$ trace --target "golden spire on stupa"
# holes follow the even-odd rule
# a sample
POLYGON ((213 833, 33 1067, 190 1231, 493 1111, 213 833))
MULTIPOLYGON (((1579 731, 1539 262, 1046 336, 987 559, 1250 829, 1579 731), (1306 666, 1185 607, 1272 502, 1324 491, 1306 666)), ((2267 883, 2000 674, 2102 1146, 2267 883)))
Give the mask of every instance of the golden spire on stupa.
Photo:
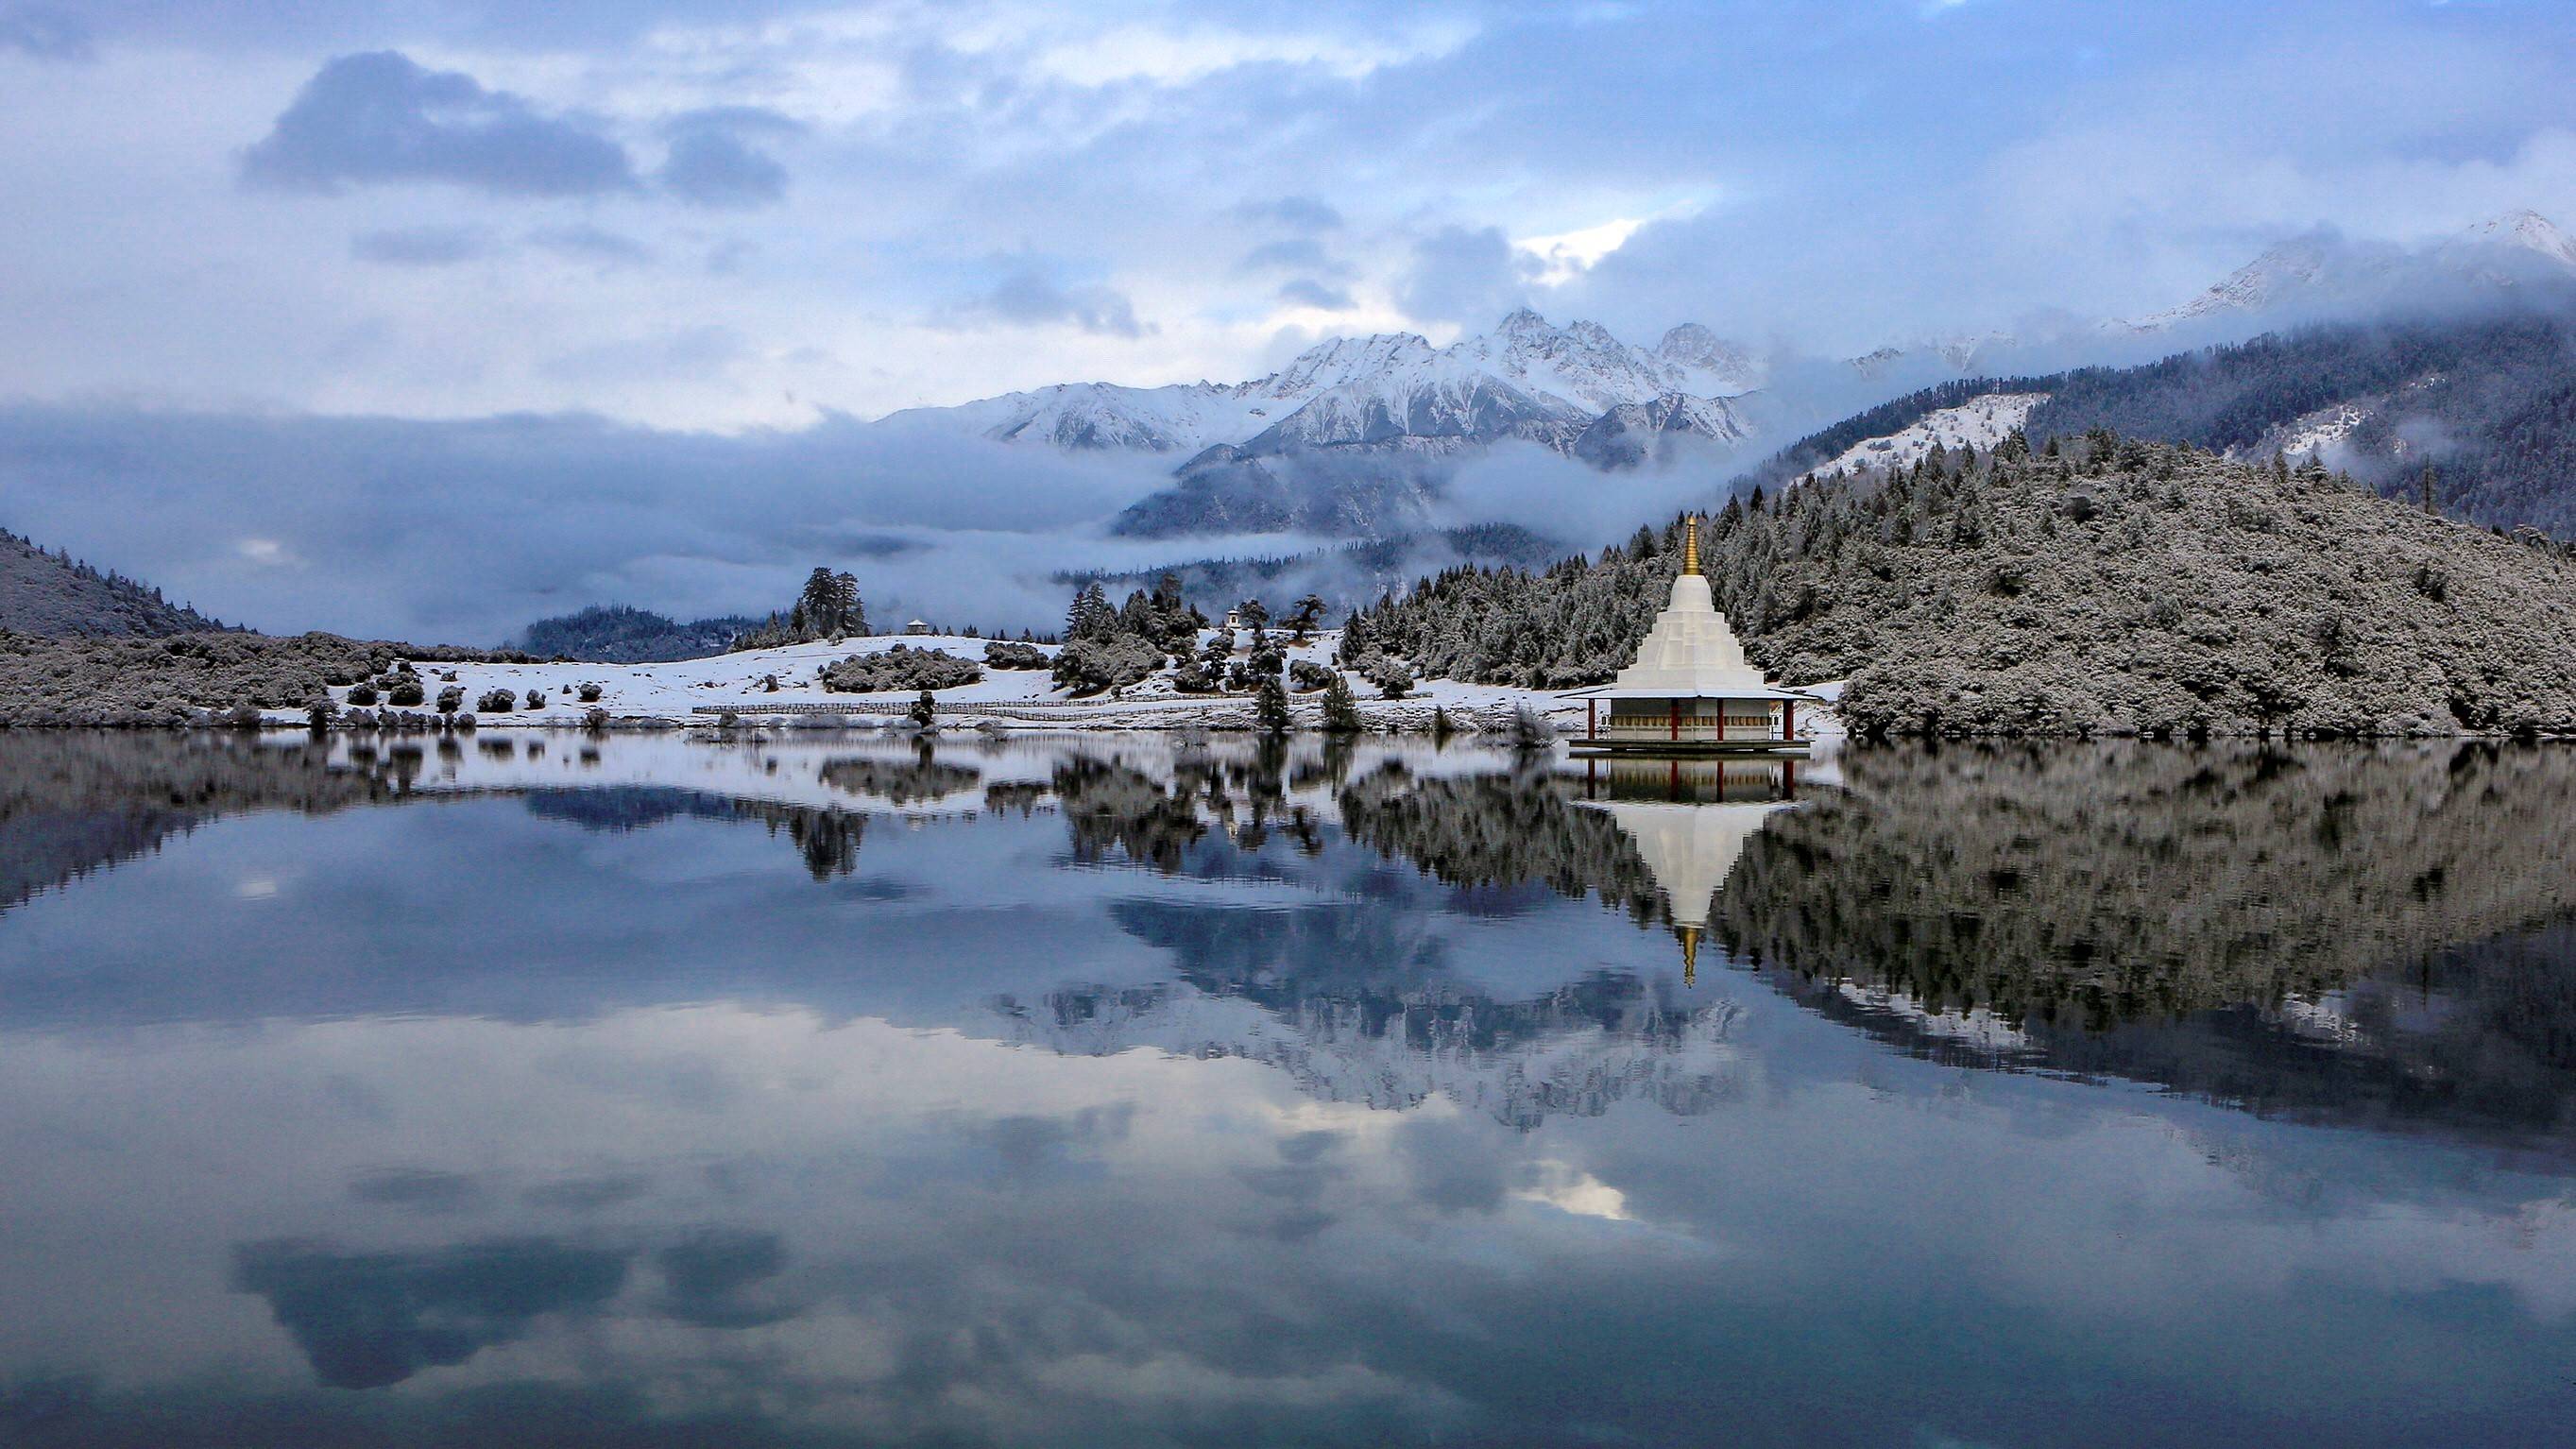
POLYGON ((1702 573, 1698 549, 1698 514, 1690 514, 1685 517, 1685 552, 1681 572, 1687 575, 1697 575, 1702 573))
POLYGON ((1689 986, 1695 983, 1696 955, 1700 937, 1700 927, 1693 925, 1682 925, 1675 928, 1675 933, 1681 945, 1684 964, 1684 985, 1689 986))

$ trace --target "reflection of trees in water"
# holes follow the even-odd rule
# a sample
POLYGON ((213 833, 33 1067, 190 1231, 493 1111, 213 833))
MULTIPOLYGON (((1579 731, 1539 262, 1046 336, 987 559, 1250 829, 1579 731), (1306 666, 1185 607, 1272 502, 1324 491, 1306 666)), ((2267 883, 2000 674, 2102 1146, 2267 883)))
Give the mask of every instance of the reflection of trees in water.
POLYGON ((783 831, 795 845, 815 881, 854 874, 868 820, 863 813, 738 798, 676 787, 619 786, 589 789, 543 789, 527 792, 530 813, 595 830, 627 832, 681 817, 720 821, 750 820, 764 823, 773 837, 783 831))
POLYGON ((1129 860, 1169 873, 1180 871, 1188 851, 1208 832, 1199 812, 1199 797, 1207 781, 1178 773, 1168 785, 1121 761, 1076 757, 1056 766, 1052 786, 1063 808, 1075 860, 1088 864, 1099 863, 1120 852, 1129 860))
POLYGON ((1006 781, 985 786, 984 794, 984 810, 998 814, 1014 814, 1023 818, 1029 817, 1050 798, 1053 792, 1049 785, 1031 781, 1006 781))
POLYGON ((1961 1031, 1959 1017, 1937 1015, 1907 1001, 1784 970, 1765 971, 1767 979, 1800 1004, 1921 1058, 1962 1066, 2025 1069, 2145 1082, 2256 1115, 2385 1130, 2422 1130, 2563 1152, 2576 1132, 2576 927, 2562 926, 2438 950, 2423 962, 2391 969, 2314 999, 2220 1005, 2171 1019, 2123 1021, 2099 1028, 2078 1022, 2035 1020, 2004 1034, 1961 1031))
POLYGON ((1736 952, 1800 973, 1886 984, 1935 1009, 1987 1007, 2013 1023, 2058 1022, 2089 1026, 2332 989, 2391 961, 2541 923, 2576 906, 2576 874, 2566 865, 2576 838, 2576 760, 2558 752, 2468 747, 2380 749, 2066 744, 1854 751, 1843 756, 1844 785, 1779 818, 1750 843, 1719 899, 1715 927, 1736 952))
POLYGON ((897 806, 933 802, 976 787, 982 773, 972 768, 944 763, 934 758, 926 743, 913 760, 891 760, 869 757, 828 760, 818 772, 823 783, 848 793, 883 800, 897 806))
POLYGON ((867 823, 864 814, 746 801, 737 803, 739 815, 764 821, 774 837, 783 828, 803 858, 810 876, 817 881, 854 874, 867 823))
POLYGON ((206 734, 55 732, 21 731, 8 734, 0 761, 0 910, 100 868, 153 851, 168 837, 221 814, 263 807, 318 813, 397 796, 418 772, 420 756, 414 751, 406 774, 390 756, 362 768, 330 767, 322 746, 263 746, 238 737, 206 734))
POLYGON ((1057 765, 1052 784, 1066 816, 1074 858, 1089 865, 1123 856, 1130 862, 1173 874, 1188 867, 1192 850, 1216 830, 1239 849, 1257 852, 1275 830, 1287 833, 1307 855, 1322 849, 1321 827, 1305 807, 1286 803, 1289 751, 1278 741, 1265 741, 1241 754, 1221 753, 1202 747, 1186 748, 1173 755, 1166 775, 1153 774, 1114 754, 1105 759, 1080 754, 1057 765))
POLYGON ((1375 770, 1346 780, 1337 800, 1344 827, 1351 836, 1390 857, 1405 859, 1444 884, 1475 888, 1538 882, 1570 898, 1594 893, 1644 926, 1664 921, 1671 914, 1660 887, 1613 816, 1577 805, 1561 784, 1542 771, 1523 768, 1509 774, 1419 778, 1391 760, 1375 770))
POLYGON ((1750 844, 1719 900, 1715 924, 1731 947, 1799 1002, 1926 1058, 2141 1080, 2256 1113, 2380 1127, 2431 1126, 2452 1134, 2564 1134, 2576 1120, 2576 883, 2566 863, 2576 826, 2576 760, 2557 752, 2474 746, 2394 749, 2217 747, 2199 750, 2107 744, 1852 752, 1843 758, 1846 787, 1780 818, 1750 844), (1991 1033, 1962 1029, 1963 1015, 1983 1007, 2011 1026, 1991 1033))

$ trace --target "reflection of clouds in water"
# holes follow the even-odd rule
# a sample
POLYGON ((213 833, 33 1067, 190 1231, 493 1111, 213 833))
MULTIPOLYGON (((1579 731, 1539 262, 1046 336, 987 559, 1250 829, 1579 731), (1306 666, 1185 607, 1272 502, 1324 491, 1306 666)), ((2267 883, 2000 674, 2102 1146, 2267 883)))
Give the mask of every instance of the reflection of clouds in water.
POLYGON ((1065 1170, 1078 1150, 1096 1157, 1099 1146, 1126 1139, 1134 1120, 1137 1105, 1129 1101, 1102 1106, 1086 1107, 1064 1115, 1007 1114, 960 1126, 960 1137, 991 1150, 1005 1178, 1024 1178, 1065 1170))
POLYGON ((619 1292, 627 1273, 626 1253, 576 1248, 544 1239, 498 1241, 414 1254, 347 1254, 296 1241, 247 1244, 236 1250, 232 1282, 235 1290, 260 1295, 307 1356, 319 1381, 336 1388, 368 1388, 398 1383, 426 1367, 460 1364, 484 1348, 518 1339, 542 1315, 596 1311, 619 1292))
POLYGON ((531 1206, 542 1208, 562 1208, 585 1212, 616 1206, 643 1197, 651 1191, 651 1180, 639 1174, 575 1178, 533 1186, 521 1192, 522 1200, 531 1206))
POLYGON ((704 1228, 655 1255, 665 1281, 664 1312, 680 1321, 712 1328, 746 1328, 779 1322, 801 1311, 797 1305, 782 1300, 766 1287, 786 1268, 788 1257, 782 1238, 776 1233, 704 1228))
POLYGON ((348 1192, 354 1201, 404 1208, 421 1212, 453 1212, 472 1206, 481 1196, 479 1185, 468 1175, 418 1168, 389 1168, 366 1172, 352 1181, 348 1192))
MULTIPOLYGON (((200 1119, 248 1120, 271 1078, 297 1079, 365 1044, 368 1078, 388 1100, 412 1102, 443 1083, 438 1118, 247 1134, 218 1181, 186 1153, 142 1150, 135 1192, 172 1205, 166 1230, 288 1200, 307 1163, 405 1159, 426 1173, 470 1150, 491 1211, 536 1197, 521 1239, 424 1249, 244 1248, 241 1272, 326 1383, 410 1381, 442 1420, 494 1384, 552 1378, 654 1389, 681 1419, 752 1401, 772 1407, 727 1442, 903 1436, 1039 1444, 1258 1437, 1286 1412, 1312 1441, 1375 1442, 1517 1425, 1533 1443, 1577 1439, 1571 1415, 1651 1442, 1723 1367, 1729 1393, 1817 1414, 1818 1438, 1902 1442, 1872 1394, 1928 1381, 2003 1396, 2034 1322, 2098 1331, 2143 1311, 2172 1335, 2209 1338, 2194 1360, 2279 1363, 2259 1327, 2319 1276, 2351 1293, 2356 1335, 2393 1328, 2405 1354, 2427 1351, 2375 1285, 2497 1284, 2504 1292, 2457 1298, 2418 1382, 2475 1358, 2528 1363, 2521 1315, 2568 1302, 2567 1222, 2522 1214, 2537 1250, 2499 1244, 2495 1180, 2424 1181, 2399 1162, 2368 1188, 2245 1217, 2236 1172, 2160 1124, 2174 1106, 2133 1100, 2101 1116, 2094 1088, 2004 1077, 1935 1104, 1948 1073, 1891 1060, 1875 1096, 1825 1075, 1776 1074, 1759 1100, 1686 1122, 1655 1110, 1555 1120, 1534 1137, 1435 1099, 1403 1113, 1314 1101, 1269 1067, 1141 1052, 1081 1059, 797 1013, 713 1009, 626 1013, 573 1029, 476 1021, 315 1024, 251 1039, 164 1039, 136 1093, 196 1101, 200 1119), (653 1057, 682 1042, 746 1065, 768 1086, 702 1114, 668 1114, 565 1059, 653 1057), (1934 1310, 1960 1328, 1879 1356, 1838 1407, 1816 1403, 1811 1367, 1745 1350, 1840 1324, 1876 1343, 1877 1323, 1934 1310), (641 1179, 562 1194, 558 1163, 596 1149, 606 1124, 663 1189, 627 1198, 597 1244, 554 1221, 641 1179), (724 1165, 734 1193, 721 1203, 681 1165, 724 1165), (1927 1283, 1977 1282, 1964 1301, 1927 1283), (1895 1183, 1915 1208, 1888 1212, 1895 1183)), ((57 1043, 0 1062, 0 1142, 27 1104, 57 1043)), ((1841 1039, 1825 1022, 1767 1015, 1765 1051, 1791 1057, 1841 1039)), ((128 1372, 169 1383, 231 1343, 180 1338, 128 1372)), ((2164 1334, 2089 1342, 2088 1352, 2128 1373, 2178 1351, 2164 1334)), ((312 1220, 344 1243, 386 1219, 336 1197, 312 1220)), ((2239 1155, 2294 1160, 2310 1139, 2240 1134, 2239 1155)), ((2397 1353, 2362 1346, 2332 1376, 2360 1383, 2397 1353)), ((2363 1182, 2349 1162, 2308 1160, 2279 1169, 2363 1182)), ((2336 1150, 2366 1162, 2385 1155, 2364 1138, 2336 1150)), ((126 1117, 134 1107, 111 1092, 95 1110, 126 1117)))
POLYGON ((1571 1215, 1618 1221, 1631 1220, 1624 1193, 1589 1173, 1559 1161, 1545 1160, 1532 1164, 1534 1181, 1511 1195, 1516 1199, 1544 1204, 1571 1215))
MULTIPOLYGON (((1755 1403, 1821 1442, 1906 1443, 1928 1392, 2004 1407, 1998 1443, 2105 1424, 2088 1382, 2163 1393, 2178 1439, 2277 1439, 2291 1412, 2372 1414, 2408 1397, 2515 1429, 2511 1384, 2558 1361, 2576 1285, 2576 1217, 2553 1208, 2565 1178, 2432 1139, 2309 1131, 2193 1102, 1914 1061, 1733 971, 1680 991, 1663 934, 1536 892, 1507 919, 1469 919, 1407 862, 1461 884, 1522 870, 1629 905, 1655 889, 1610 819, 1515 784, 1363 779, 1377 852, 1327 830, 1322 856, 1253 855, 1219 830, 1171 851, 1176 874, 1063 870, 1065 819, 945 823, 867 846, 918 892, 903 908, 864 913, 738 814, 626 829, 665 802, 601 800, 594 834, 508 804, 268 817, 11 917, 0 955, 91 910, 132 991, 191 989, 150 967, 190 940, 230 999, 167 1025, 64 1031, 19 991, 0 1058, 0 1290, 28 1325, 0 1325, 0 1383, 41 1336, 49 1363, 115 1363, 122 1383, 184 1384, 265 1349, 306 1380, 405 1381, 401 1395, 340 1396, 426 1417, 309 1439, 536 1438, 567 1424, 630 1443, 720 1422, 724 1443, 887 1438, 1045 1443, 1450 1437, 1654 1441, 1755 1403), (341 955, 315 955, 247 1001, 282 1019, 237 1032, 259 956, 220 913, 246 857, 281 840, 343 862, 296 884, 300 911, 347 905, 368 967, 352 1020, 324 1020, 341 955), (512 950, 450 963, 460 897, 519 912, 518 940, 578 942, 538 968, 512 950), (176 1311, 150 1343, 67 1305, 143 1273, 176 1311), (236 1278, 281 1325, 247 1335, 198 1300, 220 1276, 169 1283, 243 1241, 236 1278), (141 1206, 117 1248, 42 1236, 94 1195, 141 1206), (414 1211, 471 1195, 475 1229, 520 1237, 421 1248, 414 1211), (2252 1376, 2299 1388, 2298 1411, 2197 1389, 2252 1376), (592 1296, 552 1252, 612 1259, 618 1282, 592 1296), (395 895, 406 875, 456 869, 456 891, 411 906, 395 895), (536 1407, 515 1427, 472 1417, 499 1385, 536 1407), (116 916, 159 897, 187 919, 157 937, 116 916), (471 1256, 527 1249, 516 1289, 471 1256), (67 1126, 112 1147, 69 1158, 67 1126)), ((1900 833, 1823 828, 1907 797, 1865 766, 1862 799, 1824 802, 1781 841, 1886 841, 1900 833)), ((1889 919, 1886 900, 1842 897, 1778 923, 1819 951, 1889 919)), ((1818 899, 1781 849, 1757 844, 1730 891, 1776 868, 1781 902, 1818 899)), ((1153 857, 1178 828, 1110 831, 1153 857)), ((203 1438, 208 1412, 158 1442, 203 1438)))

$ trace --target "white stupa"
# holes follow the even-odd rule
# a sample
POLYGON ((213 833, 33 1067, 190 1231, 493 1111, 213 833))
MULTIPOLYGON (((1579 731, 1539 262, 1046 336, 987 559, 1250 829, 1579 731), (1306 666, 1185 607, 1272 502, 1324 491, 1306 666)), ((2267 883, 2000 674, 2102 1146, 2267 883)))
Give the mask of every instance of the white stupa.
POLYGON ((1577 753, 1635 752, 1688 754, 1770 752, 1801 748, 1795 727, 1795 705, 1812 697, 1770 687, 1759 669, 1751 665, 1724 614, 1715 607, 1709 583, 1701 569, 1697 545, 1698 518, 1687 518, 1683 567, 1672 583, 1668 606, 1659 614, 1634 660, 1609 686, 1572 693, 1593 702, 1585 737, 1574 746, 1577 753))

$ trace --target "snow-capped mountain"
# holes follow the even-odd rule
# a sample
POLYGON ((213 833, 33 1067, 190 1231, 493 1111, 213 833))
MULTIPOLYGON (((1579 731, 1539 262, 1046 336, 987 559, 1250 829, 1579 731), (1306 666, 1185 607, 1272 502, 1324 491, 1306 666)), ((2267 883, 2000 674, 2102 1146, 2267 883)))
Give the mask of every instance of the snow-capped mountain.
POLYGON ((1577 411, 1594 416, 1612 407, 1643 402, 1667 393, 1714 397, 1737 395, 1757 387, 1760 375, 1743 349, 1721 341, 1706 328, 1692 323, 1670 329, 1653 352, 1620 341, 1597 323, 1579 320, 1557 329, 1534 311, 1523 307, 1506 316, 1493 333, 1461 340, 1441 353, 1454 364, 1498 377, 1538 397, 1564 401, 1577 411))
POLYGON ((1560 327, 1525 307, 1503 318, 1495 329, 1439 348, 1418 334, 1400 333, 1323 341, 1266 377, 1233 384, 1203 382, 1142 389, 1101 383, 1060 385, 949 407, 906 410, 882 421, 885 426, 966 430, 1005 443, 1182 455, 1173 486, 1133 505, 1115 524, 1118 532, 1142 536, 1281 531, 1382 538, 1424 526, 1455 462, 1503 441, 1529 442, 1607 469, 1667 456, 1691 441, 1731 444, 1753 431, 1731 400, 1759 387, 1764 371, 1752 354, 1697 323, 1673 327, 1651 349, 1625 342, 1595 322, 1576 321, 1560 327))
POLYGON ((2576 270, 2576 241, 2539 213, 2528 209, 2518 209, 2470 227, 2462 236, 2463 241, 2497 243, 2526 250, 2576 270))
POLYGON ((2328 246, 2326 239, 2310 235, 2276 245, 2182 304, 2117 324, 2137 333, 2163 331, 2219 313, 2260 311, 2315 283, 2327 270, 2328 246))
MULTIPOLYGON (((1112 530, 1139 537, 1281 532, 1383 540, 1454 522, 1439 507, 1462 463, 1502 443, 1531 443, 1606 472, 1682 456, 1688 448, 1731 445, 1762 432, 1826 424, 1876 387, 1883 398, 1938 380, 2137 360, 2149 349, 2231 339, 2288 322, 2422 313, 2451 298, 2548 297, 2576 288, 2576 240, 2527 209, 2499 216, 2414 250, 2314 233, 2279 242, 2192 298, 2154 314, 2096 324, 2038 316, 2015 333, 1971 330, 1922 337, 1850 359, 1850 370, 1821 381, 1790 352, 1762 358, 1694 323, 1671 327, 1651 348, 1625 341, 1590 320, 1557 325, 1526 307, 1444 347, 1412 332, 1325 340, 1260 379, 1136 388, 1102 383, 1063 385, 893 416, 887 424, 960 430, 1011 444, 1148 453, 1172 460, 1172 483, 1121 513, 1112 530)), ((2018 399, 1942 421, 1964 441, 1989 446, 2018 399)), ((1890 454, 1929 446, 1938 428, 1919 438, 1877 440, 1890 454)))
POLYGON ((1682 385, 1675 390, 1700 396, 1733 397, 1761 388, 1766 377, 1760 361, 1743 346, 1724 340, 1702 324, 1685 323, 1670 328, 1656 346, 1655 355, 1663 364, 1683 369, 1682 385))
POLYGON ((2010 351, 2019 340, 2013 335, 1997 329, 1924 338, 1905 345, 1885 345, 1863 355, 1846 359, 1846 365, 1864 376, 1874 378, 1929 356, 1951 372, 1963 376, 1987 369, 1988 361, 2010 351))
POLYGON ((1521 436, 1564 448, 1605 410, 1674 395, 1706 400, 1737 396, 1760 385, 1762 369, 1749 352, 1695 323, 1674 327, 1651 350, 1621 341, 1596 323, 1576 321, 1560 329, 1527 308, 1506 316, 1495 330, 1439 348, 1411 332, 1333 339, 1314 346, 1269 376, 1233 384, 1203 382, 1142 388, 1103 383, 1064 384, 947 407, 905 410, 884 420, 891 425, 961 428, 999 441, 1039 443, 1068 449, 1119 449, 1196 455, 1217 444, 1237 445, 1248 455, 1403 437, 1491 440, 1521 436))
POLYGON ((1130 536, 1286 531, 1381 538, 1425 528, 1455 461, 1507 440, 1533 443, 1608 470, 1670 455, 1688 442, 1731 443, 1753 431, 1732 403, 1760 373, 1747 354, 1699 326, 1673 328, 1652 351, 1623 342, 1593 322, 1557 327, 1523 308, 1505 317, 1495 330, 1439 349, 1410 334, 1324 344, 1257 386, 1276 393, 1327 382, 1284 416, 1239 441, 1214 442, 1177 469, 1175 486, 1133 505, 1114 526, 1130 536))
POLYGON ((1642 403, 1624 403, 1606 410, 1577 436, 1568 451, 1599 468, 1633 467, 1664 453, 1676 438, 1694 437, 1733 442, 1750 436, 1752 429, 1727 400, 1668 393, 1642 403))
POLYGON ((2497 216, 2470 228, 2437 248, 2432 256, 2436 264, 2456 277, 2483 285, 2509 287, 2528 280, 2562 280, 2576 276, 2576 240, 2536 212, 2524 208, 2497 216))
POLYGON ((2511 287, 2524 282, 2576 282, 2576 241, 2539 213, 2523 208, 2480 222, 2431 247, 2412 251, 2349 242, 2316 232, 2277 244, 2183 304, 2138 318, 2104 323, 2105 329, 2141 333, 2163 332, 2214 318, 2281 311, 2361 308, 2399 300, 2425 286, 2511 287))

